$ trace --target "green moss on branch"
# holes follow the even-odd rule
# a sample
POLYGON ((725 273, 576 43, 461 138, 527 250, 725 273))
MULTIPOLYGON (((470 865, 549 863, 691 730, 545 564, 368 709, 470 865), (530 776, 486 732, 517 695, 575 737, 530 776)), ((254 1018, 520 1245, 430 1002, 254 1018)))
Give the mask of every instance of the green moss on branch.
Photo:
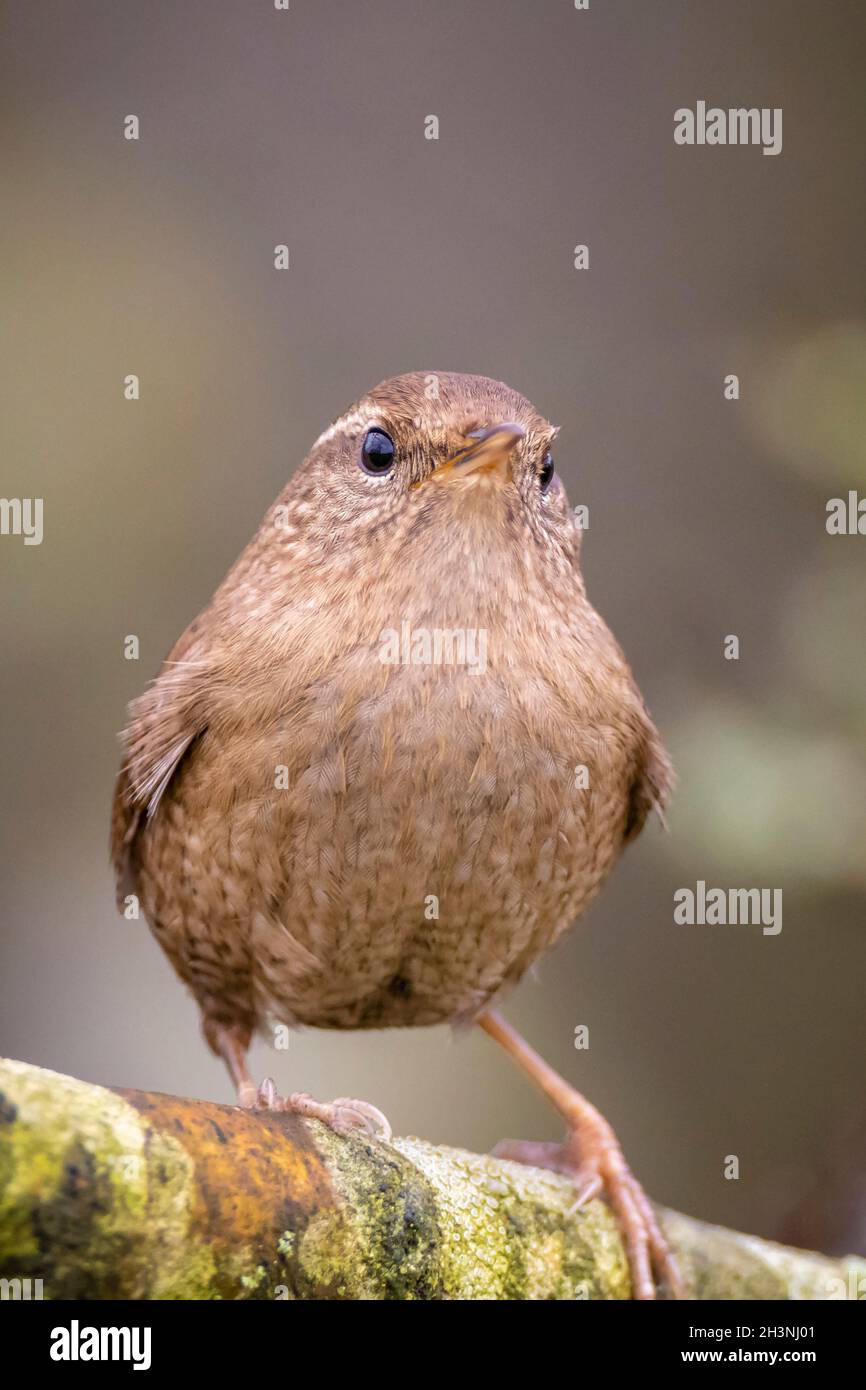
MULTIPOLYGON (((390 1146, 335 1135, 322 1125, 290 1116, 252 1115, 230 1107, 141 1092, 108 1090, 17 1062, 0 1062, 0 1279, 42 1279, 45 1298, 302 1299, 624 1299, 631 1295, 624 1253, 611 1213, 601 1201, 571 1215, 572 1188, 556 1175, 407 1138, 390 1146)), ((866 1264, 834 1261, 661 1212, 694 1298, 825 1298, 845 1296, 861 1277, 866 1292, 866 1264)))

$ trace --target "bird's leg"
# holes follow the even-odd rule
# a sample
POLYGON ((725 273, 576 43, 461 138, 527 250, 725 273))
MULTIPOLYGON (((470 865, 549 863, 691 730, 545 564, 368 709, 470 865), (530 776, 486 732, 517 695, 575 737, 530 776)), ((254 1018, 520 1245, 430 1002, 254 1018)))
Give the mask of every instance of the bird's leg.
POLYGON ((224 1060, 236 1089, 239 1105, 247 1109, 291 1113, 320 1120, 338 1133, 347 1133, 362 1130, 383 1142, 389 1142, 392 1136, 391 1126, 383 1113, 370 1103, 343 1096, 331 1102, 319 1102, 307 1093, 294 1093, 286 1097, 280 1097, 273 1079, 267 1078, 257 1087, 247 1067, 247 1051, 250 1040, 250 1031, 222 1024, 213 1029, 215 1049, 224 1060))
POLYGON ((607 1197, 618 1219, 627 1250, 635 1299, 654 1299, 657 1292, 653 1272, 665 1281, 673 1298, 684 1297, 680 1273, 648 1199, 628 1167, 615 1134, 600 1112, 544 1061, 500 1014, 492 1010, 479 1018, 479 1025, 501 1046, 548 1097, 567 1123, 568 1131, 563 1145, 504 1140, 493 1152, 496 1156, 565 1173, 575 1179, 576 1195, 573 1211, 598 1195, 607 1197))
POLYGON ((236 1090, 239 1106, 249 1109, 256 1108, 259 1090, 252 1078, 247 1065, 247 1054, 251 1038, 251 1030, 245 1026, 227 1025, 217 1025, 211 1028, 205 1023, 204 1030, 206 1038, 212 1047, 224 1061, 236 1090))

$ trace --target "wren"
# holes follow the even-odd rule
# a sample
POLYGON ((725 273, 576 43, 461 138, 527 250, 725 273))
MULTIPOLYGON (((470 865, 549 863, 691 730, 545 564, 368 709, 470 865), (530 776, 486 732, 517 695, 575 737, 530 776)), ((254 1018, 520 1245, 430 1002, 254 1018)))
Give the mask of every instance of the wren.
POLYGON ((375 1106, 346 1098, 325 1104, 302 1092, 281 1098, 271 1081, 255 1086, 245 1059, 253 1032, 275 1022, 338 1029, 479 1023, 543 1089, 568 1124, 564 1145, 509 1144, 497 1152, 574 1175, 577 1203, 606 1195, 625 1235, 636 1298, 654 1298, 657 1280, 679 1295, 679 1275, 651 1207, 604 1118, 521 1039, 492 1007, 582 913, 653 808, 663 808, 671 783, 670 765, 622 651, 587 597, 580 567, 581 532, 552 459, 555 430, 521 394, 485 377, 431 371, 397 376, 369 392, 322 434, 206 607, 175 645, 154 682, 130 707, 114 804, 112 842, 120 894, 137 893, 151 930, 199 1005, 206 1042, 228 1065, 241 1105, 277 1108, 389 1137, 387 1122, 375 1106))

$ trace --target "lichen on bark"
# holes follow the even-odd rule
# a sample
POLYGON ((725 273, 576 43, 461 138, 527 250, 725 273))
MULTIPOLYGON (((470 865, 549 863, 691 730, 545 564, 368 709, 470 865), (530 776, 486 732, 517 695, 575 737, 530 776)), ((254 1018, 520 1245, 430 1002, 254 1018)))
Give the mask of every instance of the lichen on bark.
MULTIPOLYGON (((614 1219, 602 1201, 573 1213, 571 1185, 561 1176, 408 1138, 389 1145, 336 1135, 317 1122, 135 1091, 113 1091, 17 1062, 0 1062, 0 1279, 42 1279, 45 1298, 293 1299, 622 1299, 630 1297, 628 1269, 614 1219)), ((713 1227, 673 1213, 659 1212, 685 1273, 689 1295, 698 1298, 830 1298, 866 1294, 866 1263, 840 1262, 713 1227)))

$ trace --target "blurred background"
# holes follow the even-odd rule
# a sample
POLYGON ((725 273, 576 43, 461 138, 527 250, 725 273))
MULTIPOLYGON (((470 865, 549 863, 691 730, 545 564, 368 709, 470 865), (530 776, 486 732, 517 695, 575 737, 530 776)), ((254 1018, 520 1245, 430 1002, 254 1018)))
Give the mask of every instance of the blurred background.
MULTIPOLYGON (((108 819, 124 710, 204 603, 318 433, 359 394, 387 375, 423 367, 502 377, 562 427, 556 458, 572 500, 591 509, 582 557, 590 595, 623 644, 679 770, 668 835, 651 824, 578 927, 507 1002, 507 1014, 612 1120, 636 1171, 656 1199, 725 1224, 837 1252, 866 1247, 866 1130, 863 1094, 866 857, 866 537, 826 534, 826 500, 866 489, 865 10, 853 0, 598 2, 495 0, 293 0, 287 13, 265 0, 26 0, 2 5, 0 145, 4 177, 0 442, 4 496, 44 498, 44 544, 0 536, 3 836, 0 1051, 93 1081, 230 1101, 229 1082, 198 1036, 197 1012, 143 924, 118 918, 107 858, 108 819), (697 103, 784 108, 783 149, 676 147, 672 112, 697 103), (675 926, 672 893, 701 879, 712 885, 782 887, 784 928, 675 926), (275 244, 290 246, 290 270, 273 269, 275 244), (739 374, 740 401, 723 399, 726 374, 739 374), (126 374, 140 376, 141 400, 124 400, 126 374), (124 660, 125 635, 139 635, 141 660, 124 660), (723 659, 726 635, 740 636, 740 661, 723 659), (123 139, 125 115, 139 115, 140 140, 123 139), (573 269, 575 244, 589 245, 589 270, 573 269), (424 140, 427 115, 439 116, 440 140, 424 140), (590 1027, 589 1051, 573 1047, 578 1025, 590 1027), (723 1177, 729 1154, 741 1161, 738 1181, 723 1177)), ((297 1033, 287 1054, 257 1044, 252 1068, 286 1088, 372 1099, 400 1132, 483 1150, 503 1136, 557 1138, 558 1120, 486 1038, 439 1030, 364 1034, 297 1033)))

